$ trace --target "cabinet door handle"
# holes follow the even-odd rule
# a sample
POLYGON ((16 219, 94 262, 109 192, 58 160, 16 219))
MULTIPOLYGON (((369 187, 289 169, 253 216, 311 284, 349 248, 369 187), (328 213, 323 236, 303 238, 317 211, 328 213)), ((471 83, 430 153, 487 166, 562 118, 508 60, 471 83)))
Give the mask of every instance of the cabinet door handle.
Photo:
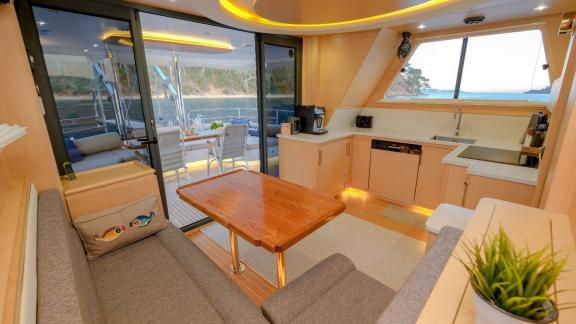
POLYGON ((464 189, 461 205, 463 208, 466 201, 466 198, 468 190, 468 182, 467 179, 464 183, 464 189))
POLYGON ((322 164, 322 151, 318 151, 318 166, 321 166, 322 164))

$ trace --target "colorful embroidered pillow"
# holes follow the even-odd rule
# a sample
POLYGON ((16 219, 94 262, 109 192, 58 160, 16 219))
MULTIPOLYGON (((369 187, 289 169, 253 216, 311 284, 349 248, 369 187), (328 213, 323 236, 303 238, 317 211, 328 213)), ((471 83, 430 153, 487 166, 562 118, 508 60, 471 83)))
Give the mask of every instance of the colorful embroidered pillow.
POLYGON ((87 257, 91 259, 117 249, 148 236, 154 234, 163 229, 167 226, 168 222, 164 216, 161 203, 158 200, 156 194, 151 194, 141 199, 132 203, 92 214, 85 215, 78 217, 73 221, 74 225, 79 233, 87 253, 87 257))

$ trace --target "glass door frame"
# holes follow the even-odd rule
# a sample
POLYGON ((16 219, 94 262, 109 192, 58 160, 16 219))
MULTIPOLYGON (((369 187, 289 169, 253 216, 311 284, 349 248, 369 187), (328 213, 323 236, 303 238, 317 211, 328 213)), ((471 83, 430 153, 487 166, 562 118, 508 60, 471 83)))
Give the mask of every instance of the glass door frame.
POLYGON ((265 34, 256 33, 256 40, 257 48, 256 52, 257 72, 257 89, 258 105, 260 145, 260 169, 262 173, 269 174, 268 165, 268 150, 266 129, 265 124, 266 120, 265 111, 266 96, 265 91, 265 45, 272 45, 293 48, 295 49, 295 69, 294 73, 295 81, 295 105, 294 110, 297 105, 301 105, 302 99, 302 69, 303 47, 303 39, 299 37, 283 35, 265 34))
POLYGON ((18 19, 38 94, 42 99, 45 121, 60 175, 65 174, 61 164, 69 160, 64 143, 64 139, 48 73, 33 12, 33 6, 41 7, 100 17, 125 21, 129 23, 134 45, 133 49, 140 96, 144 117, 150 166, 155 169, 157 180, 166 218, 169 218, 167 203, 160 161, 160 155, 157 143, 157 138, 152 107, 149 83, 138 11, 125 6, 95 1, 53 0, 20 0, 15 2, 18 19))

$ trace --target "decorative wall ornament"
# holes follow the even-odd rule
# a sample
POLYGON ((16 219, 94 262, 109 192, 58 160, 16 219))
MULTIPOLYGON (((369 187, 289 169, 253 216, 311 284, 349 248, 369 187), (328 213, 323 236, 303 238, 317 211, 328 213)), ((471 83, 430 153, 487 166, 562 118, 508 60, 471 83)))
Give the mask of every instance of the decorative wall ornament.
POLYGON ((403 39, 397 51, 397 55, 399 59, 403 59, 407 57, 411 52, 412 48, 411 46, 410 39, 411 33, 409 32, 403 32, 402 35, 403 39))

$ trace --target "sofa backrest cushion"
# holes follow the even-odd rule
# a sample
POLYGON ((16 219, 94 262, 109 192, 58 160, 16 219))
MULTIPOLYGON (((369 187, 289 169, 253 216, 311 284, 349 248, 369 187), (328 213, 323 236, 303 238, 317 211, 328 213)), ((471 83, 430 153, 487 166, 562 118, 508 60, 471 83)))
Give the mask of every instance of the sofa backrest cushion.
POLYGON ((37 239, 38 249, 37 256, 38 290, 38 312, 37 317, 38 323, 101 323, 103 319, 95 288, 85 255, 82 244, 66 213, 60 194, 57 190, 48 190, 40 193, 38 207, 38 235, 37 239))
POLYGON ((445 226, 440 232, 438 237, 433 245, 415 269, 397 294, 387 307, 379 318, 378 323, 396 324, 412 323, 416 323, 418 318, 443 270, 458 243, 463 231, 452 227, 445 226))
POLYGON ((121 138, 119 134, 114 132, 103 134, 82 138, 73 140, 74 144, 80 152, 84 155, 88 155, 100 152, 114 150, 122 148, 122 142, 121 138))

